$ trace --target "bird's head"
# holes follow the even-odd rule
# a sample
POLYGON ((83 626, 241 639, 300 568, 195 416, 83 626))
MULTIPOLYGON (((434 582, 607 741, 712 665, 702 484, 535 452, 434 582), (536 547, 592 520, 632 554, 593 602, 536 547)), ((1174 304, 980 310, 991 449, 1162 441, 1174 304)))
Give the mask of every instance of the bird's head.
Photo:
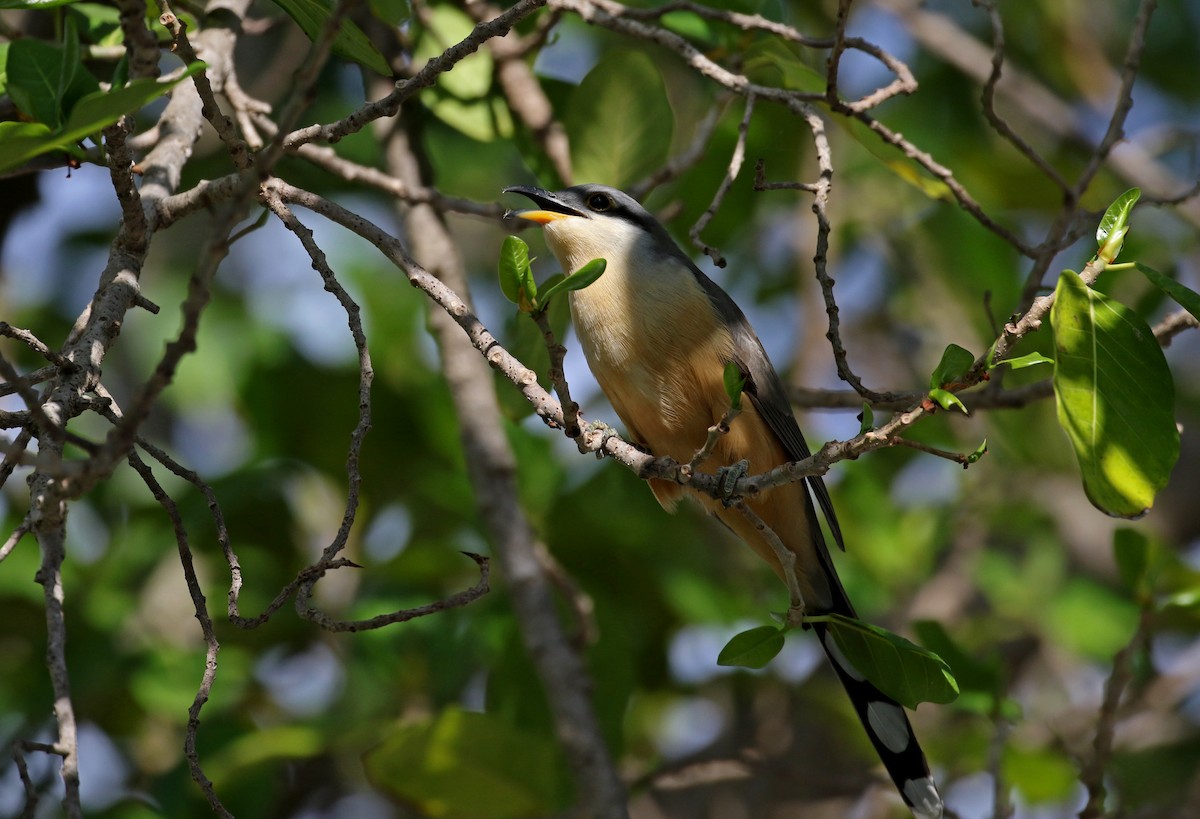
POLYGON ((605 258, 610 268, 637 260, 651 260, 666 255, 682 255, 665 230, 637 200, 620 190, 597 184, 585 184, 554 192, 527 186, 508 187, 503 191, 524 195, 536 205, 535 209, 511 212, 512 216, 534 222, 544 227, 548 245, 566 272, 573 272, 592 259, 605 258))

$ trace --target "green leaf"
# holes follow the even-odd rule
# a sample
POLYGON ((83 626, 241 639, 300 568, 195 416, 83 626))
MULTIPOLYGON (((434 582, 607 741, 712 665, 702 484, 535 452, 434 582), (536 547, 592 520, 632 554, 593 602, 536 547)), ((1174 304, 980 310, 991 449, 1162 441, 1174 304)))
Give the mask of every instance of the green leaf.
POLYGON ((728 642, 718 655, 717 664, 723 666, 731 666, 758 669, 767 665, 782 649, 785 641, 783 631, 775 626, 761 626, 737 634, 728 642))
POLYGON ((1162 351, 1146 323, 1122 304, 1089 288, 1073 271, 1064 271, 1060 276, 1051 313, 1056 348, 1054 382, 1059 422, 1074 446, 1088 499, 1103 512, 1119 517, 1136 518, 1150 508, 1157 492, 1166 484, 1179 453, 1180 443, 1174 416, 1174 383, 1162 351))
POLYGON ((660 22, 663 27, 691 40, 709 43, 714 41, 712 29, 707 20, 691 11, 673 11, 661 16, 660 22))
POLYGON ((1134 262, 1134 266, 1154 284, 1174 300, 1195 318, 1200 319, 1200 295, 1185 286, 1150 267, 1138 262, 1134 262))
POLYGON ((605 259, 593 259, 569 276, 557 276, 547 279, 537 301, 539 308, 544 308, 554 296, 561 292, 569 292, 581 290, 592 284, 604 273, 607 263, 605 259))
POLYGON ((723 377, 724 388, 734 410, 740 410, 742 393, 745 385, 745 378, 737 363, 731 361, 724 364, 723 377))
POLYGON ((1018 357, 1006 359, 997 364, 993 364, 992 368, 1000 366, 1007 365, 1014 369, 1020 369, 1041 364, 1053 364, 1054 360, 1038 352, 1034 352, 1018 357))
MULTIPOLYGON (((461 133, 479 142, 491 142, 497 139, 510 139, 514 132, 511 114, 506 105, 497 98, 487 98, 465 101, 446 95, 438 89, 425 89, 421 95, 421 101, 439 119, 461 133)), ((450 76, 455 72, 450 72, 441 76, 450 76)))
MULTIPOLYGON (((431 5, 421 19, 424 25, 419 34, 413 56, 413 64, 420 67, 430 60, 441 55, 448 47, 467 38, 474 29, 475 23, 465 12, 449 4, 431 5)), ((492 54, 488 49, 482 48, 458 62, 451 71, 442 73, 437 80, 437 84, 442 90, 463 101, 477 100, 487 95, 491 89, 494 71, 492 54)))
POLYGON ((910 709, 922 702, 949 703, 958 696, 959 688, 951 669, 940 657, 900 636, 877 626, 837 614, 821 616, 845 657, 858 671, 883 692, 910 709))
POLYGON ((400 726, 382 744, 365 755, 366 774, 374 786, 397 797, 423 815, 451 819, 514 819, 555 814, 565 805, 568 788, 565 763, 557 744, 547 736, 521 731, 491 714, 467 712, 452 706, 433 719, 400 726))
POLYGON ((966 462, 969 464, 977 463, 988 451, 988 443, 985 437, 979 446, 979 447, 967 456, 966 462))
POLYGON ((943 409, 948 410, 955 407, 967 414, 965 406, 956 395, 946 390, 939 388, 931 389, 929 393, 930 398, 939 404, 943 409))
MULTIPOLYGON (((358 25, 348 18, 343 18, 331 49, 336 55, 359 64, 386 77, 392 76, 392 71, 383 55, 378 51, 358 25)), ((316 40, 333 11, 333 0, 274 0, 300 27, 311 40, 316 40)))
POLYGON ((65 125, 59 130, 52 132, 39 123, 37 128, 28 128, 26 123, 0 123, 0 172, 19 166, 33 157, 54 150, 71 150, 76 143, 118 120, 123 116, 134 112, 188 78, 204 69, 205 63, 197 62, 175 79, 165 82, 144 78, 135 80, 124 87, 107 92, 95 92, 80 99, 72 109, 65 125))
POLYGON ((859 435, 863 434, 871 430, 874 425, 873 410, 869 403, 864 402, 862 411, 859 415, 860 424, 859 435))
POLYGON ((922 644, 940 658, 950 667, 962 693, 983 693, 994 699, 1001 693, 1003 680, 999 662, 994 658, 984 661, 976 658, 952 639, 941 623, 931 620, 913 622, 914 632, 922 644))
POLYGON ((528 245, 518 237, 509 235, 503 242, 498 265, 499 280, 501 289, 506 298, 515 304, 520 304, 521 282, 524 275, 522 271, 527 271, 530 267, 530 260, 528 252, 528 245))
POLYGON ((661 168, 667 157, 674 127, 674 119, 661 75, 652 60, 641 51, 613 51, 602 58, 571 94, 567 107, 565 122, 572 150, 572 162, 576 179, 623 187, 661 168))
POLYGON ((958 380, 970 369, 976 357, 969 351, 955 344, 949 344, 945 349, 937 366, 931 375, 929 384, 931 388, 938 388, 958 380))
MULTIPOLYGON (((1141 193, 1140 189, 1135 187, 1124 192, 1108 207, 1101 220, 1097 230, 1096 236, 1098 247, 1103 248, 1114 232, 1127 230, 1129 217, 1134 206, 1140 197, 1141 193)), ((1116 254, 1107 260, 1112 261, 1116 254)))
POLYGON ((8 92, 15 106, 26 115, 53 128, 61 123, 58 92, 61 70, 62 50, 54 45, 30 38, 22 38, 10 44, 7 62, 7 76, 8 92))

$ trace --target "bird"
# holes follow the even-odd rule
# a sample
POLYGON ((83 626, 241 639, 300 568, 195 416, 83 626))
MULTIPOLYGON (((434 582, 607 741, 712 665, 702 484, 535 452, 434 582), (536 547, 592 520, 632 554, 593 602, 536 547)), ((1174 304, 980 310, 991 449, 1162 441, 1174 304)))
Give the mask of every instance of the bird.
MULTIPOLYGON (((744 313, 724 290, 703 273, 650 212, 624 191, 598 184, 581 184, 555 192, 528 186, 510 186, 503 190, 530 199, 536 208, 511 212, 512 217, 542 225, 546 243, 568 277, 597 257, 606 260, 605 273, 587 287, 569 293, 571 318, 589 368, 636 446, 655 456, 665 456, 686 465, 705 444, 709 430, 731 407, 724 376, 727 363, 735 363, 744 382, 742 409, 718 440, 707 463, 723 470, 742 468, 755 475, 811 455, 791 408, 782 382, 744 313)), ((837 546, 845 548, 827 487, 818 476, 765 490, 744 502, 796 559, 782 560, 771 540, 741 509, 672 481, 652 478, 649 489, 669 512, 688 494, 755 551, 791 589, 798 590, 808 614, 837 613, 854 618, 854 609, 838 577, 813 502, 820 506, 837 546)), ((876 687, 845 657, 822 621, 811 624, 872 743, 907 806, 917 819, 940 819, 944 804, 903 707, 876 687)))

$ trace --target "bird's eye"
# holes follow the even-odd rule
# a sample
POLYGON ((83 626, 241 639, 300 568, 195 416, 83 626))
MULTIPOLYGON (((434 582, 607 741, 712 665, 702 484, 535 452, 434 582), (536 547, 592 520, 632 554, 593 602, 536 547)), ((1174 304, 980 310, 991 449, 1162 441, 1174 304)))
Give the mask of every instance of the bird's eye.
POLYGON ((601 193, 596 193, 589 196, 586 201, 587 206, 592 210, 598 212, 606 211, 612 208, 614 204, 612 198, 605 194, 601 193))

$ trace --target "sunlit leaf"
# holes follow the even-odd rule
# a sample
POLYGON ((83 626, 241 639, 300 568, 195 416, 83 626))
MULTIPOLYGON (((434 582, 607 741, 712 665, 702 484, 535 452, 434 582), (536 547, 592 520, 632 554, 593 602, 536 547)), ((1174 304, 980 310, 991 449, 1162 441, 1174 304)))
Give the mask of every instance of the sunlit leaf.
POLYGON ((521 283, 524 271, 529 269, 530 263, 527 244, 518 237, 510 235, 504 239, 498 263, 498 271, 500 287, 506 298, 515 304, 520 302, 521 283))
MULTIPOLYGON (((424 26, 420 32, 413 58, 415 64, 420 67, 429 60, 442 54, 446 48, 468 37, 476 24, 465 12, 451 4, 436 4, 430 6, 420 19, 424 26)), ((458 62, 452 70, 441 74, 436 82, 444 91, 464 101, 479 99, 486 95, 492 87, 493 61, 491 52, 484 47, 458 62)))
POLYGON ((946 347, 938 364, 930 377, 929 384, 931 388, 942 387, 959 379, 967 372, 974 363, 975 357, 971 352, 960 346, 952 343, 946 347))
POLYGON ((674 119, 662 78, 653 61, 644 52, 618 51, 609 53, 591 70, 571 95, 567 108, 565 123, 570 139, 575 178, 622 187, 661 168, 667 157, 674 126, 674 119))
POLYGON ((949 703, 958 696, 959 688, 950 667, 937 655, 898 635, 874 625, 840 615, 826 615, 828 629, 847 660, 880 690, 908 708, 914 708, 921 702, 949 703))
POLYGON ((563 292, 571 292, 581 290, 591 285, 604 273, 607 263, 605 259, 593 259, 569 276, 557 276, 547 279, 539 296, 537 302, 539 306, 544 306, 556 295, 563 292))
POLYGON ((937 388, 930 390, 929 395, 940 406, 946 410, 953 408, 957 408, 965 414, 967 413, 966 407, 956 395, 944 389, 937 388))
POLYGON ((773 626, 761 626, 740 633, 734 636, 718 654, 717 665, 742 667, 756 669, 764 667, 782 650, 785 640, 783 630, 773 626))
POLYGON ((1051 314, 1056 348, 1054 379, 1059 421, 1075 449, 1087 495, 1096 508, 1119 517, 1138 517, 1152 505, 1156 494, 1166 483, 1179 453, 1179 436, 1174 417, 1174 384, 1162 351, 1146 323, 1122 304, 1087 287, 1077 274, 1065 270, 1060 277, 1051 314))

